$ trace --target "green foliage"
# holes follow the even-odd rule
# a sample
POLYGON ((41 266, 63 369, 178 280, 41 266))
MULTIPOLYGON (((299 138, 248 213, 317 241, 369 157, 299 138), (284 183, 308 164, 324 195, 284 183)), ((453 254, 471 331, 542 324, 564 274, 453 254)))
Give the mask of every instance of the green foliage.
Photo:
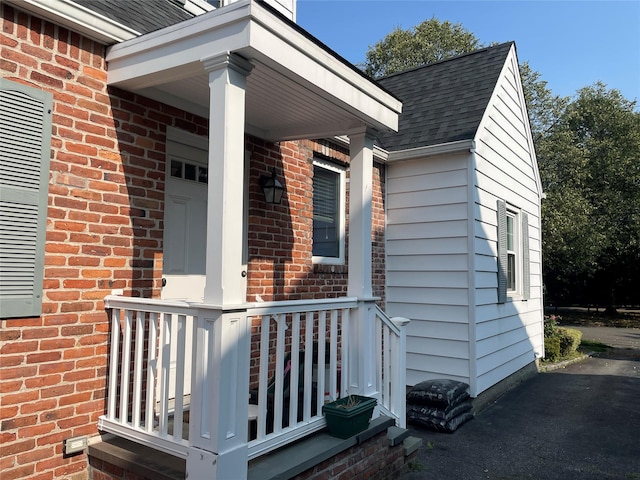
POLYGON ((532 134, 535 143, 554 125, 569 102, 568 97, 560 97, 552 94, 551 90, 547 88, 547 82, 543 80, 541 74, 530 67, 529 63, 525 61, 520 66, 520 71, 527 110, 529 115, 532 134))
POLYGON ((560 337, 553 335, 555 336, 545 337, 544 341, 545 349, 545 358, 547 361, 554 362, 558 361, 561 357, 560 350, 560 337))
POLYGON ((580 345, 582 337, 582 332, 576 329, 569 328, 563 327, 559 327, 557 335, 560 341, 560 354, 562 358, 566 358, 572 356, 578 349, 580 345))
POLYGON ((366 54, 366 61, 360 66, 363 71, 374 78, 378 78, 426 64, 435 62, 478 49, 482 46, 477 38, 460 24, 453 24, 447 21, 441 22, 435 18, 431 18, 410 29, 404 30, 397 27, 382 40, 369 49, 366 54))
POLYGON ((558 327, 558 323, 563 319, 559 316, 555 315, 548 316, 544 316, 544 337, 550 337, 556 335, 558 327))
POLYGON ((538 138, 536 148, 542 182, 546 197, 542 205, 544 274, 549 296, 556 301, 585 299, 598 300, 608 305, 614 305, 618 302, 638 302, 638 293, 629 287, 640 282, 640 275, 636 267, 640 262, 640 114, 635 109, 635 102, 628 101, 616 90, 607 90, 604 84, 598 84, 581 89, 576 99, 567 105, 549 130, 538 138))
POLYGON ((581 331, 572 328, 560 327, 558 323, 561 319, 561 317, 554 315, 544 317, 544 331, 545 359, 551 362, 555 362, 572 357, 577 351, 581 343, 582 335, 581 331))

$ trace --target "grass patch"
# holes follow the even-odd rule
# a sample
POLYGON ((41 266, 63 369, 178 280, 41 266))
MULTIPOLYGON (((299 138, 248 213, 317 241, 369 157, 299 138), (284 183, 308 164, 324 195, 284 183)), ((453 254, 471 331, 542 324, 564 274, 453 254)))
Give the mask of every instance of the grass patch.
POLYGON ((610 351, 613 347, 602 343, 588 340, 582 340, 578 349, 583 352, 596 352, 601 353, 610 351))
POLYGON ((640 328, 640 311, 624 311, 614 315, 607 314, 602 311, 597 312, 593 310, 589 311, 583 309, 561 308, 557 311, 553 308, 548 308, 546 314, 549 315, 555 314, 561 317, 560 324, 565 325, 598 326, 624 328, 640 328))

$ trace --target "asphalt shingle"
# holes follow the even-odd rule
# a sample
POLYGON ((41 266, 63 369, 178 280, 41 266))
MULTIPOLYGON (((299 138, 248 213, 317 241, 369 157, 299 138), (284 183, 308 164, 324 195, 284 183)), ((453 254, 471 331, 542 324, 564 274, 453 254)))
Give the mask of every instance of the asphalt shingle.
POLYGON ((137 31, 142 34, 157 30, 191 18, 195 16, 182 8, 179 3, 169 0, 72 0, 77 4, 137 31))
POLYGON ((508 42, 382 78, 378 82, 403 102, 403 110, 399 120, 399 133, 387 133, 380 135, 381 146, 390 151, 395 151, 446 143, 474 138, 513 42, 508 42))

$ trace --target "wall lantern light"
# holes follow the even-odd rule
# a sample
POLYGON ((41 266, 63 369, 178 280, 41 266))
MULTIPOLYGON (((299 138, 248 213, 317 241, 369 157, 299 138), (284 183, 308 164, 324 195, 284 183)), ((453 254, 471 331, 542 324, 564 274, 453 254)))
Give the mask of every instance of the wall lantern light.
POLYGON ((272 175, 270 176, 262 175, 259 180, 262 189, 265 197, 265 202, 271 204, 280 204, 281 202, 284 191, 284 188, 280 181, 276 177, 275 166, 272 170, 272 175))

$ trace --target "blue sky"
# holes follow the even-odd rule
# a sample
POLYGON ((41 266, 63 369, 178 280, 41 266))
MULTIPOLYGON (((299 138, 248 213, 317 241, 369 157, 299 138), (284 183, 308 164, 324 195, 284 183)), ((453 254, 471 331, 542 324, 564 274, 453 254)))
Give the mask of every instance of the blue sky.
POLYGON ((629 100, 640 100, 640 0, 628 1, 503 1, 351 0, 297 0, 297 23, 343 57, 355 64, 363 62, 368 48, 381 40, 396 27, 407 29, 433 17, 455 23, 460 23, 483 43, 516 41, 519 62, 528 61, 533 69, 540 72, 548 87, 556 95, 573 96, 578 89, 602 80, 609 88, 617 88, 629 100))

